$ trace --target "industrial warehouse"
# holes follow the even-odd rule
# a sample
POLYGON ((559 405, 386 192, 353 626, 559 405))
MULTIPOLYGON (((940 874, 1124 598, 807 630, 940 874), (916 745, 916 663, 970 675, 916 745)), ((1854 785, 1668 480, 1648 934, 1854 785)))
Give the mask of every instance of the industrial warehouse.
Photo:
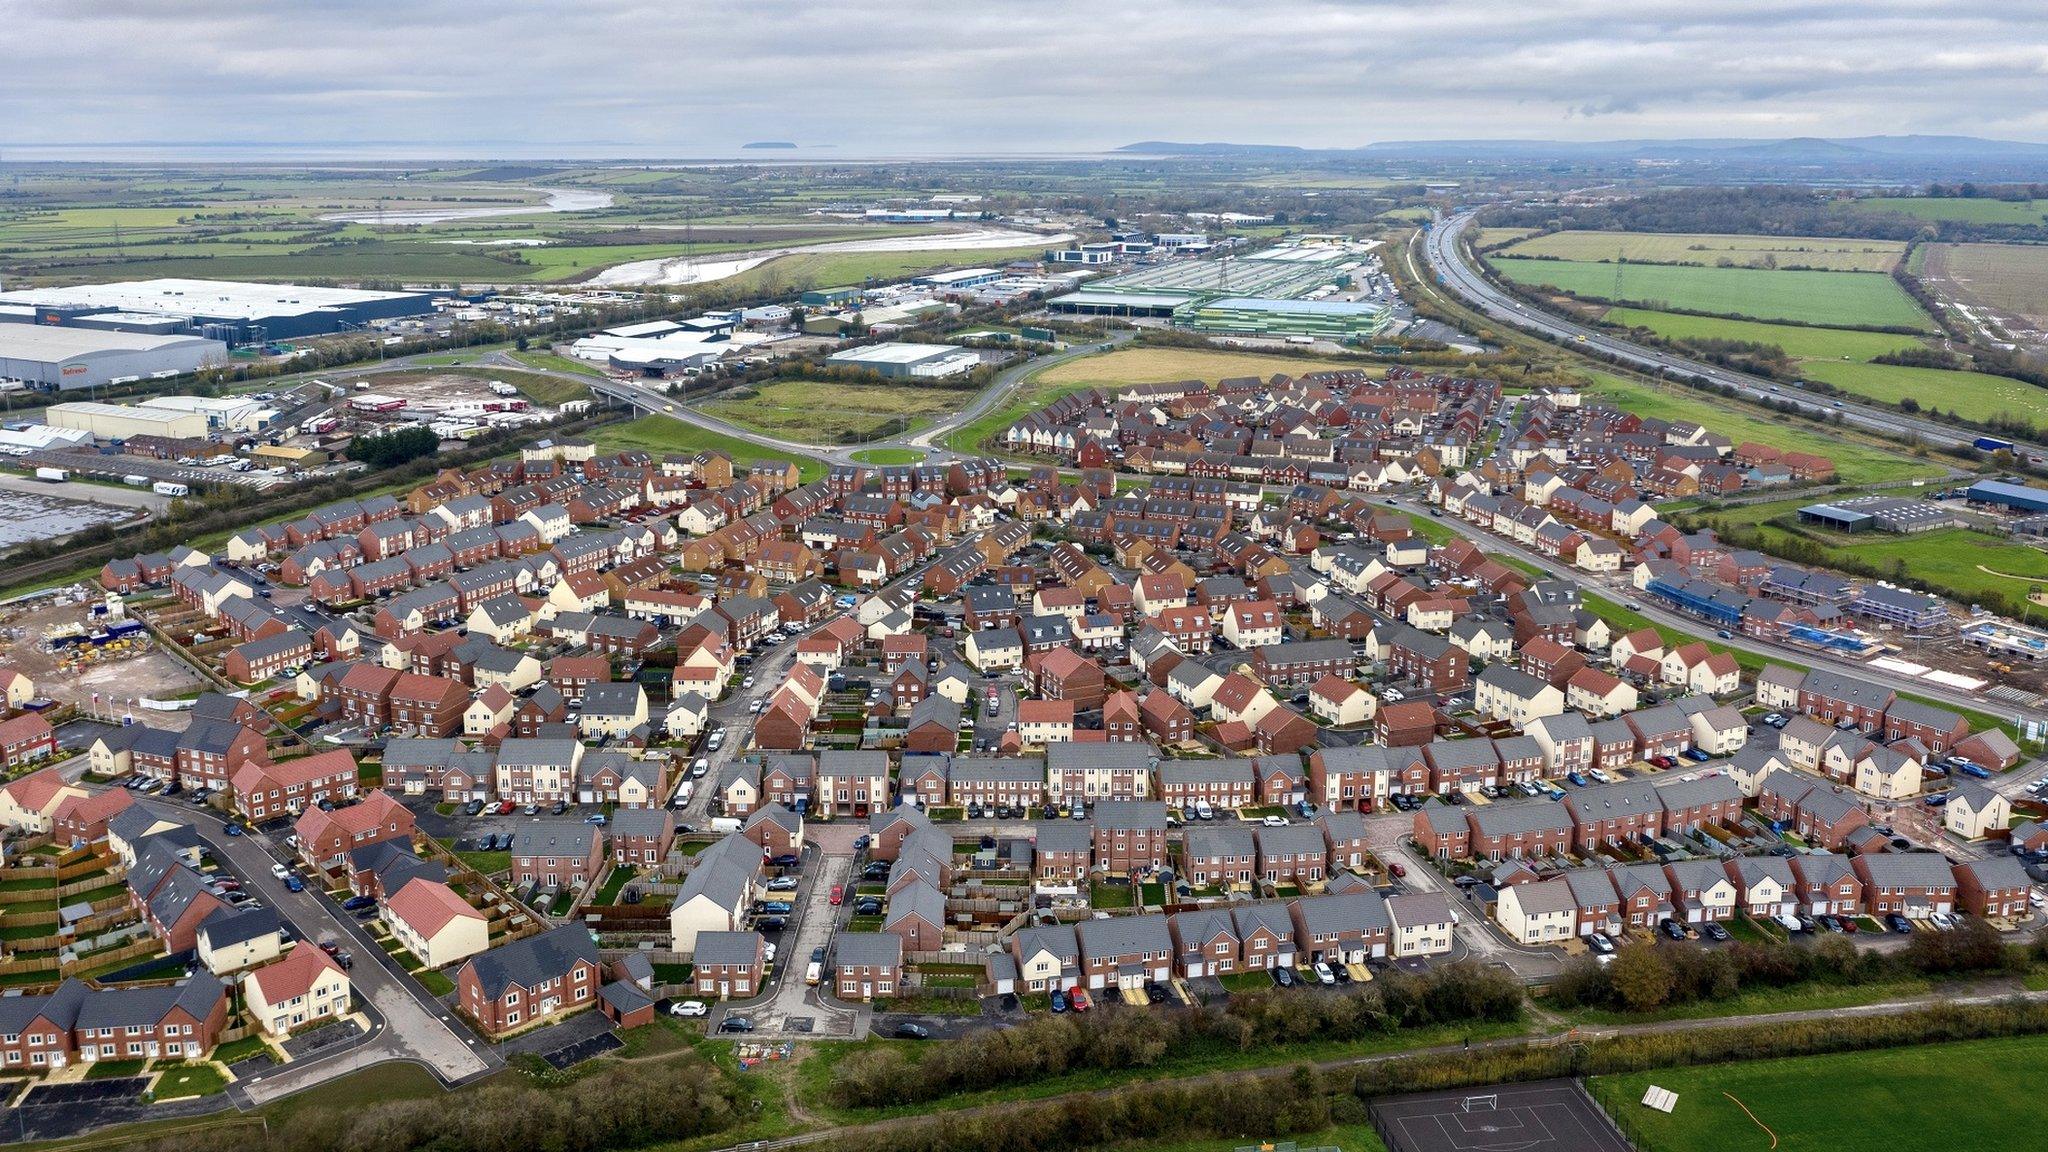
POLYGON ((936 379, 972 370, 981 360, 977 353, 951 345, 904 343, 884 343, 847 349, 826 358, 827 367, 861 369, 894 379, 936 379))
POLYGON ((362 329, 377 321, 432 312, 432 294, 193 279, 158 279, 0 292, 0 323, 152 333, 158 335, 191 334, 233 345, 362 329))
POLYGON ((102 386, 118 380, 189 373, 226 359, 227 347, 222 341, 193 335, 170 335, 19 323, 0 323, 0 377, 38 388, 73 389, 102 386))
POLYGON ((1393 318, 1379 283, 1369 245, 1324 242, 1283 245, 1239 256, 1161 263, 1102 281, 1048 301, 1050 311, 1072 315, 1167 319, 1177 327, 1215 335, 1258 337, 1310 337, 1349 343, 1370 338, 1385 330, 1393 318))

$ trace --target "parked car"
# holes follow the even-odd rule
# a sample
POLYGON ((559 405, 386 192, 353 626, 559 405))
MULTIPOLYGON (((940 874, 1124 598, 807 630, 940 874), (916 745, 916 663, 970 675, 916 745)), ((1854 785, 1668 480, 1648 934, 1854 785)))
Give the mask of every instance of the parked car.
POLYGON ((1718 922, 1708 921, 1702 925, 1701 931, 1708 938, 1717 942, 1724 942, 1730 939, 1730 932, 1718 922))
POLYGON ((1913 930, 1910 922, 1902 915, 1895 912, 1886 916, 1885 922, 1892 932, 1903 935, 1910 934, 1913 930))
POLYGON ((1668 938, 1678 941, 1686 940, 1687 934, 1684 925, 1673 919, 1667 917, 1661 921, 1659 926, 1668 938))
POLYGON ((766 890, 771 892, 784 891, 795 891, 799 886, 799 880, 795 877, 781 876, 770 879, 766 885, 766 890))
POLYGON ((1337 981, 1330 964, 1326 962, 1319 961, 1312 965, 1312 970, 1319 984, 1332 985, 1337 981))
POLYGON ((287 890, 296 893, 304 891, 305 886, 303 881, 295 875, 291 875, 286 878, 284 882, 287 890))
POLYGON ((785 869, 794 869, 799 867, 799 857, 795 854, 781 854, 772 858, 768 863, 773 867, 785 869))
POLYGON ((1612 939, 1604 933, 1597 932, 1587 936, 1587 943, 1589 947, 1595 954, 1610 955, 1616 951, 1616 947, 1612 939))
POLYGON ((239 825, 231 823, 225 827, 225 834, 230 837, 238 837, 243 835, 243 831, 239 825))
POLYGON ((1290 823, 1284 816, 1274 815, 1268 815, 1263 817, 1261 823, 1267 827, 1287 827, 1290 823))
POLYGON ((271 873, 274 878, 281 881, 288 877, 291 873, 290 869, 280 862, 272 866, 271 873))
POLYGON ((1056 1014, 1063 1014, 1068 1011, 1068 1001, 1064 992, 1056 989, 1051 994, 1051 1010, 1056 1014))
POLYGON ((753 1022, 746 1016, 728 1016, 719 1023, 718 1030, 725 1033, 751 1033, 754 1029, 753 1022))
POLYGON ((759 906, 759 912, 770 915, 788 915, 794 911, 791 902, 778 900, 763 901, 759 906))
POLYGON ((999 999, 999 1007, 1006 1012, 1014 1012, 1020 1009, 1020 1001, 1015 993, 1003 993, 999 999))
POLYGON ((1088 1012, 1093 1005, 1088 994, 1084 989, 1077 986, 1069 990, 1068 996, 1070 1007, 1077 1012, 1088 1012))
POLYGON ((669 1010, 671 1015, 679 1017, 702 1017, 708 1015, 708 1006, 705 1002, 696 1000, 673 1001, 669 1010))
POLYGON ((376 898, 366 895, 359 895, 350 898, 342 903, 342 909, 349 911, 354 911, 373 906, 376 898))
POLYGON ((1293 987, 1296 982, 1295 974, 1290 967, 1283 965, 1272 969, 1273 979, 1278 986, 1285 988, 1293 987))
POLYGON ((786 917, 779 915, 771 915, 756 920, 754 924, 755 930, 764 934, 778 933, 785 929, 787 925, 786 917))

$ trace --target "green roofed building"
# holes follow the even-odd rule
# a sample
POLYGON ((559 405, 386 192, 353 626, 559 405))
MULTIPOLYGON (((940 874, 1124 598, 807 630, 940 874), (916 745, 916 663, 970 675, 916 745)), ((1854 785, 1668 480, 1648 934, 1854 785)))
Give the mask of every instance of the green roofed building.
POLYGON ((799 298, 802 305, 808 307, 835 307, 854 302, 861 297, 860 287, 847 286, 804 291, 799 298))
POLYGON ((1241 297, 1228 297, 1185 305, 1174 313, 1174 325, 1202 333, 1249 336, 1309 336, 1341 341, 1368 339, 1386 329, 1392 317, 1384 304, 1363 301, 1293 300, 1241 297))

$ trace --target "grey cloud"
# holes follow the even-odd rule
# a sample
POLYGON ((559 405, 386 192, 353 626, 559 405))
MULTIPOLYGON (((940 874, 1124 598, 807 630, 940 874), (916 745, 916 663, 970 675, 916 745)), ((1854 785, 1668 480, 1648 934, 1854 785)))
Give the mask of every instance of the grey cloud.
POLYGON ((404 142, 457 155, 708 155, 760 137, 837 144, 842 152, 1090 150, 1155 137, 1345 146, 1392 138, 1972 132, 2048 139, 2048 7, 1964 0, 1516 0, 1311 0, 1304 2, 985 0, 971 4, 876 0, 855 3, 609 0, 234 2, 204 6, 127 1, 62 5, 0 0, 0 18, 17 50, 0 76, 0 101, 21 111, 1 133, 11 146, 106 141, 404 142))

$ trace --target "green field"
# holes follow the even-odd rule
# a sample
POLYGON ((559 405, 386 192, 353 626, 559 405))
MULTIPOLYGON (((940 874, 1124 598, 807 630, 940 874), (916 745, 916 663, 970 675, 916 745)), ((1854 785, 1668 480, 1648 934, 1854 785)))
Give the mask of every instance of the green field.
POLYGON ((603 426, 592 433, 591 440, 601 447, 641 449, 653 453, 690 453, 712 449, 725 451, 740 463, 755 460, 793 460, 798 464, 802 482, 807 483, 822 478, 827 470, 824 463, 812 457, 772 451, 747 441, 715 432, 666 416, 647 416, 629 422, 603 426))
POLYGON ((1645 328, 1659 336, 1673 340, 1730 340, 1775 345, 1796 359, 1816 359, 1866 361, 1877 356, 1921 346, 1921 341, 1906 335, 1767 323, 1627 308, 1611 308, 1605 313, 1604 320, 1621 326, 1645 328))
POLYGON ((2016 201, 1976 198, 1904 197, 1873 197, 1857 201, 1858 206, 1869 210, 1895 212, 1926 220, 1981 224, 2040 225, 2048 218, 2048 200, 2016 201))
POLYGON ((1910 397, 1922 408, 1952 411, 1965 420, 1984 422, 2000 416, 2016 417, 2037 426, 2048 426, 2048 391, 2014 379, 1964 371, 1875 364, 1832 362, 1808 362, 1801 366, 1807 377, 1880 402, 1895 404, 1910 397))
POLYGON ((879 448, 859 451, 852 454, 853 459, 866 463, 881 466, 918 464, 925 460, 925 453, 913 449, 897 448, 879 448))
MULTIPOLYGON (((1846 535, 1802 525, 1803 537, 1861 562, 1893 570, 1908 580, 1937 584, 1962 598, 1991 594, 2023 600, 2031 584, 2048 582, 2048 551, 2016 544, 2011 539, 1968 529, 1950 529, 1906 535, 1872 532, 1846 535)), ((1802 537, 1770 521, 1785 517, 1796 523, 1798 508, 1813 501, 1809 498, 1792 499, 1714 510, 1713 517, 1728 523, 1756 526, 1768 542, 1783 542, 1802 537)))
POLYGON ((903 383, 865 384, 794 380, 780 380, 719 395, 698 405, 704 412, 768 435, 813 444, 859 443, 914 430, 929 423, 933 417, 956 410, 973 397, 973 390, 908 385, 903 383))
POLYGON ((1933 326, 1910 297, 1887 276, 1865 273, 1605 263, 1489 257, 1489 261, 1506 277, 1530 287, 1551 286, 1587 298, 1697 312, 1846 327, 1895 327, 1927 330, 1933 326))
POLYGON ((1748 440, 1772 445, 1782 449, 1826 455, 1835 461, 1840 479, 1846 483, 1868 483, 1886 480, 1939 475, 1943 469, 1937 464, 1861 440, 1848 439, 1837 433, 1727 407, 1706 395, 1674 385, 1656 388, 1606 373, 1594 372, 1591 393, 1607 398, 1626 411, 1667 420, 1692 420, 1739 443, 1748 440))
POLYGON ((1740 266, 1879 272, 1888 272, 1904 249, 1904 242, 1880 240, 1719 234, 1564 231, 1525 239, 1500 251, 1503 257, 1546 257, 1570 261, 1626 261, 1637 263, 1717 266, 1723 259, 1740 266))
POLYGON ((2048 1058, 2048 1037, 2034 1036, 1653 1071, 1593 1079, 1588 1086, 1605 1107, 1636 1131, 1642 1152, 1765 1152, 1775 1146, 1778 1152, 1942 1152, 2024 1146, 2039 1109, 2036 1069, 2048 1058), (1639 1104, 1651 1084, 1677 1093, 1677 1107, 1668 1115, 1639 1104))

